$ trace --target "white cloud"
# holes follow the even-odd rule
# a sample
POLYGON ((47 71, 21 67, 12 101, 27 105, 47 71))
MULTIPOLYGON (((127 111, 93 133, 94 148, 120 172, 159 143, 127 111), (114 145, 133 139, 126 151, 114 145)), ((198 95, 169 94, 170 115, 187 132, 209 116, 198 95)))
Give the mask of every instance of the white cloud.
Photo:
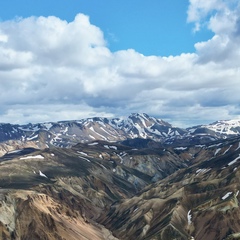
POLYGON ((240 11, 240 4, 238 0, 232 0, 228 1, 222 0, 206 1, 200 0, 198 1, 194 0, 190 0, 190 3, 188 11, 188 21, 193 22, 199 26, 203 21, 214 34, 213 38, 205 42, 200 42, 195 44, 196 51, 199 56, 199 62, 205 63, 210 61, 218 63, 222 68, 233 68, 237 67, 240 59, 240 53, 239 49, 240 39, 240 19, 239 15, 240 11))
MULTIPOLYGON (((23 119, 25 123, 30 123, 28 122, 34 123, 47 122, 63 120, 77 120, 88 117, 95 117, 96 113, 95 109, 89 106, 84 103, 80 103, 76 105, 74 104, 39 104, 35 105, 29 104, 28 106, 20 104, 15 105, 10 107, 2 112, 1 117, 1 122, 5 123, 10 122, 16 124, 22 124, 23 119)), ((101 108, 98 110, 98 114, 104 117, 113 117, 114 115, 110 113, 104 111, 105 109, 101 108)))
POLYGON ((195 44, 196 53, 182 54, 178 56, 161 57, 157 56, 145 56, 132 49, 125 50, 112 53, 107 47, 102 31, 97 27, 91 24, 87 16, 80 14, 71 22, 67 22, 55 17, 33 17, 0 22, 0 80, 1 100, 0 113, 1 121, 17 123, 51 121, 84 118, 94 116, 119 116, 126 115, 132 112, 145 112, 155 116, 164 118, 171 122, 186 125, 225 118, 231 118, 240 114, 239 99, 240 60, 239 41, 239 23, 237 9, 230 8, 225 1, 215 0, 213 4, 208 1, 190 1, 188 20, 200 25, 204 20, 216 35, 208 41, 195 44), (218 24, 219 20, 223 20, 223 25, 218 24))
POLYGON ((8 41, 8 37, 7 36, 0 33, 0 42, 5 43, 8 41))
POLYGON ((225 0, 213 0, 209 1, 203 0, 189 0, 189 5, 187 13, 188 15, 187 21, 189 22, 193 22, 196 24, 195 29, 200 30, 200 23, 204 23, 207 18, 217 11, 219 11, 218 12, 226 9, 226 5, 225 0))

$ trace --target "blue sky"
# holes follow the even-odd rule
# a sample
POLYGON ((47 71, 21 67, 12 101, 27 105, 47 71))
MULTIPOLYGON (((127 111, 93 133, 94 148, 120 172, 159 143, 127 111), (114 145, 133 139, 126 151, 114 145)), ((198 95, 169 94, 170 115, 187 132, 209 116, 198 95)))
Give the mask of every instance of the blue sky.
POLYGON ((123 117, 135 112, 143 112, 182 127, 208 123, 218 120, 240 118, 240 112, 240 47, 240 0, 157 0, 146 1, 84 0, 9 0, 0 2, 0 122, 20 123, 56 121, 78 119, 96 116, 115 117, 123 117))
POLYGON ((200 32, 194 33, 193 31, 194 25, 191 23, 187 23, 187 18, 188 0, 172 0, 168 1, 156 0, 133 0, 129 1, 103 0, 57 0, 37 0, 33 1, 29 0, 9 0, 0 2, 0 16, 2 20, 14 19, 15 17, 46 16, 55 16, 68 21, 72 21, 78 13, 83 13, 89 16, 91 23, 101 28, 109 47, 113 51, 122 50, 131 48, 145 55, 158 55, 162 56, 177 55, 186 52, 195 52, 194 43, 208 39, 214 34, 206 28, 200 32))

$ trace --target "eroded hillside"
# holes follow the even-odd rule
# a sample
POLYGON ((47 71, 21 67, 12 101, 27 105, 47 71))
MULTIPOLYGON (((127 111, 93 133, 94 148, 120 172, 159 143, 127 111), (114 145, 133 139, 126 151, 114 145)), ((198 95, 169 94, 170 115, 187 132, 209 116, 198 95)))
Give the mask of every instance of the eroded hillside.
POLYGON ((166 240, 174 239, 183 240, 193 238, 198 240, 203 239, 215 240, 230 239, 237 239, 240 229, 239 206, 240 173, 238 169, 240 158, 240 138, 234 138, 210 143, 203 145, 194 145, 186 147, 167 147, 153 141, 136 139, 117 143, 102 141, 97 141, 89 143, 80 143, 70 148, 61 148, 53 147, 42 150, 30 148, 10 152, 0 158, 0 207, 1 211, 0 222, 0 236, 4 239, 127 239, 162 239, 166 240))

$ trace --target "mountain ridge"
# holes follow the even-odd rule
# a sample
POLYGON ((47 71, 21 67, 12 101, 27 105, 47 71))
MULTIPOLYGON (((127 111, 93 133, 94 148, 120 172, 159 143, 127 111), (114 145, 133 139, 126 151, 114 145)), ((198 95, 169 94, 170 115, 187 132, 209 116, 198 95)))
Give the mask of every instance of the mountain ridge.
POLYGON ((186 146, 190 145, 194 143, 199 144, 239 135, 240 133, 240 120, 218 121, 208 125, 201 125, 185 129, 171 126, 171 124, 163 120, 152 117, 144 113, 134 113, 126 118, 104 118, 96 117, 77 120, 52 122, 20 125, 16 124, 0 124, 0 143, 11 141, 18 141, 25 144, 31 142, 40 149, 52 146, 66 147, 70 147, 80 142, 88 142, 100 140, 114 142, 137 138, 150 139, 167 145, 186 146))

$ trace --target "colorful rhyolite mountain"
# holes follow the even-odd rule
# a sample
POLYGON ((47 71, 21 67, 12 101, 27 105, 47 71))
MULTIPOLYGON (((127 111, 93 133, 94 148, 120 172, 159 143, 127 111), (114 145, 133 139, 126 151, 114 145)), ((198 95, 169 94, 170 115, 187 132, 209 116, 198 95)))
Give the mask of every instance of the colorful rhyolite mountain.
POLYGON ((1 144, 0 171, 0 239, 44 240, 74 240, 78 239, 95 240, 186 240, 190 239, 227 240, 240 239, 240 148, 239 121, 220 121, 212 124, 183 129, 173 127, 167 123, 144 114, 133 114, 124 120, 100 118, 64 122, 21 125, 1 124, 0 129, 1 144))

